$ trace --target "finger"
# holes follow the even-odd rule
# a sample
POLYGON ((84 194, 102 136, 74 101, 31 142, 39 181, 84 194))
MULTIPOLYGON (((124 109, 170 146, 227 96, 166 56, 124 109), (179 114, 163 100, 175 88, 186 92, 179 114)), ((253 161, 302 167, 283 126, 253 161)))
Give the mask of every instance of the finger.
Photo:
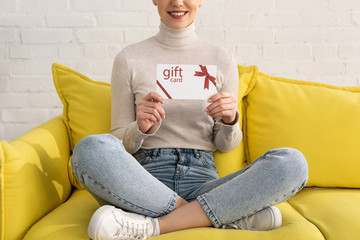
POLYGON ((151 91, 153 92, 148 93, 143 99, 147 100, 145 101, 150 101, 159 102, 163 104, 164 104, 164 100, 162 96, 158 93, 151 91))
POLYGON ((160 106, 161 105, 155 102, 143 102, 141 105, 141 109, 149 108, 156 109, 159 114, 160 114, 161 118, 165 118, 165 110, 160 106))
POLYGON ((228 104, 226 105, 221 105, 215 108, 208 112, 208 114, 212 116, 212 117, 217 116, 232 116, 236 110, 232 104, 228 104), (229 112, 231 113, 230 115, 226 115, 226 113, 229 113, 229 112), (224 114, 225 112, 225 115, 222 114, 224 114))
POLYGON ((160 118, 157 118, 156 115, 149 113, 145 112, 141 112, 140 114, 139 112, 138 119, 140 121, 151 121, 155 123, 155 122, 159 122, 160 120, 160 118))
POLYGON ((225 111, 221 111, 211 115, 209 115, 213 118, 220 117, 224 119, 224 118, 228 118, 235 119, 236 117, 236 112, 234 112, 231 110, 223 110, 225 111))
POLYGON ((214 109, 222 105, 234 104, 235 103, 233 99, 231 98, 221 98, 217 100, 209 105, 205 110, 206 112, 210 112, 214 109))
POLYGON ((232 105, 234 109, 237 109, 237 103, 236 99, 230 96, 231 97, 226 97, 217 99, 217 100, 209 105, 205 110, 205 112, 212 112, 214 108, 221 107, 223 105, 232 105))
POLYGON ((209 98, 208 101, 210 103, 214 102, 222 98, 229 97, 233 96, 233 94, 226 92, 220 92, 216 94, 209 98))
POLYGON ((141 109, 139 109, 139 113, 141 117, 145 115, 142 114, 147 114, 144 116, 150 115, 154 116, 156 118, 156 122, 159 122, 160 121, 162 117, 158 110, 156 108, 148 107, 141 107, 141 109))
POLYGON ((153 125, 154 127, 155 122, 150 120, 141 120, 143 121, 138 120, 138 122, 139 128, 141 132, 146 133, 153 125))

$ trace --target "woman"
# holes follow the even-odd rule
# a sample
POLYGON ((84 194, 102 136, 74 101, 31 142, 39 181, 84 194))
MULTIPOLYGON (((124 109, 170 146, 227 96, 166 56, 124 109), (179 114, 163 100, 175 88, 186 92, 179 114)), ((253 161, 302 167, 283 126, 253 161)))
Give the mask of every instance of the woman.
POLYGON ((213 226, 219 228, 230 228, 254 230, 271 230, 281 226, 282 218, 279 209, 272 206, 288 199, 303 187, 307 180, 307 164, 303 155, 296 150, 288 148, 275 149, 267 152, 249 166, 239 171, 219 179, 213 159, 213 152, 217 149, 224 152, 230 151, 237 147, 242 137, 238 122, 239 114, 237 110, 238 75, 236 61, 223 49, 212 45, 198 37, 195 32, 194 20, 203 0, 153 0, 161 19, 160 31, 157 35, 144 41, 128 46, 115 57, 112 78, 112 107, 111 134, 89 136, 81 140, 75 147, 72 162, 72 166, 77 177, 83 185, 98 201, 102 206, 94 213, 88 228, 88 234, 93 239, 141 239, 179 230, 200 227, 213 226), (155 90, 158 64, 217 66, 216 93, 207 100, 166 100, 155 90))

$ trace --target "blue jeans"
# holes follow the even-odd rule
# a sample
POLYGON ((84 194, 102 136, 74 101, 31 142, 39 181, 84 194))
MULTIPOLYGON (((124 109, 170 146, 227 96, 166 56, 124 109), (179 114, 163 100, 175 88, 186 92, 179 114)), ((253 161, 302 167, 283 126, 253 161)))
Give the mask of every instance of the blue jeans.
POLYGON ((257 212, 269 206, 280 203, 288 199, 305 186, 308 178, 308 168, 306 160, 299 151, 289 148, 280 148, 269 151, 248 166, 232 174, 219 178, 211 151, 188 149, 141 149, 133 156, 126 151, 120 140, 110 134, 86 136, 75 146, 72 159, 72 168, 77 178, 83 185, 97 200, 102 205, 109 204, 125 210, 153 217, 163 216, 173 211, 179 196, 190 202, 197 200, 201 205, 216 228, 257 212))

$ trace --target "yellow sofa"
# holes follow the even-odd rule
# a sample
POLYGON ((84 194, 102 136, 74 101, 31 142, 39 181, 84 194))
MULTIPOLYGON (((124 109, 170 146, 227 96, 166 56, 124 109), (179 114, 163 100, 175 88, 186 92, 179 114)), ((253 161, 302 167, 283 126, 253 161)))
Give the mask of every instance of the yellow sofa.
MULTIPOLYGON (((280 239, 303 240, 319 239, 339 240, 360 239, 360 87, 341 87, 274 77, 258 72, 258 68, 239 66, 239 110, 242 114, 241 128, 244 134, 243 140, 237 149, 229 153, 216 152, 215 157, 221 177, 245 166, 269 149, 280 147, 293 147, 302 151, 308 160, 309 168, 309 181, 306 188, 287 201, 278 205, 283 215, 283 224, 281 228, 266 232, 261 232, 207 228, 194 229, 167 234, 151 238, 155 240, 170 239, 232 239, 251 240, 259 239, 276 240, 280 239)), ((54 83, 64 106, 64 113, 18 138, 10 142, 0 142, 0 215, 0 240, 34 239, 69 240, 88 239, 86 232, 88 223, 93 213, 99 206, 92 196, 81 186, 72 173, 70 162, 72 148, 85 135, 108 132, 110 128, 110 85, 106 83, 96 82, 77 72, 59 64, 53 64, 54 83)))

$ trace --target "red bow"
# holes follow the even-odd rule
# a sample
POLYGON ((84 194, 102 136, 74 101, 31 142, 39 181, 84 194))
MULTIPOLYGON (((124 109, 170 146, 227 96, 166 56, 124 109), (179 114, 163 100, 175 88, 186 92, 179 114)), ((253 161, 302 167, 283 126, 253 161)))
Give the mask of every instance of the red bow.
POLYGON ((209 89, 209 81, 211 81, 214 85, 215 87, 216 85, 216 81, 215 83, 216 78, 210 75, 207 70, 206 66, 200 65, 199 65, 201 69, 202 72, 195 71, 195 72, 194 76, 198 76, 202 77, 205 76, 204 89, 209 89))

